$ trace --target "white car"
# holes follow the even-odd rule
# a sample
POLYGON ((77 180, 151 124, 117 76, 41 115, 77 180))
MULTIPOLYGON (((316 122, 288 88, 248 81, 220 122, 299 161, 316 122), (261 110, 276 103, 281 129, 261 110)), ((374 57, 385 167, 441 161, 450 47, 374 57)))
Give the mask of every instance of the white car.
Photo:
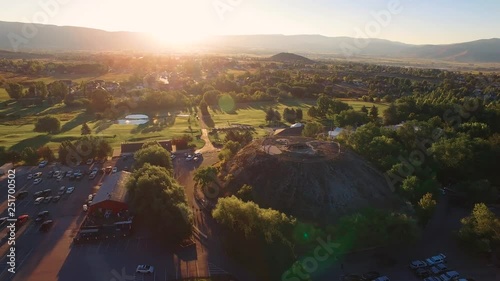
POLYGON ((45 161, 41 161, 39 164, 39 168, 41 168, 45 167, 48 163, 48 161, 44 160, 45 161))
POLYGON ((112 172, 112 173, 116 173, 117 171, 117 167, 113 167, 112 172))
POLYGON ((67 194, 71 194, 74 190, 75 187, 71 186, 67 188, 66 191, 67 194))
POLYGON ((45 198, 43 197, 39 197, 35 199, 34 203, 35 205, 39 205, 45 198))
POLYGON ((83 211, 87 212, 86 211, 88 210, 88 206, 89 205, 85 204, 83 206, 83 211))
POLYGON ((27 179, 30 180, 33 178, 33 174, 28 174, 27 179))
POLYGON ((430 266, 441 263, 445 263, 446 261, 446 256, 442 253, 427 259, 424 261, 426 262, 428 266, 430 266))
POLYGON ((36 178, 34 181, 34 183, 35 185, 40 183, 42 180, 42 178, 36 178))
POLYGON ((38 172, 34 174, 33 177, 34 178, 38 178, 42 176, 42 172, 38 172))
POLYGON ((150 265, 138 265, 136 271, 136 273, 150 274, 154 272, 154 267, 150 265))
POLYGON ((90 165, 94 162, 93 161, 92 159, 88 159, 86 163, 88 165, 90 165))
POLYGON ((448 281, 457 279, 459 277, 459 273, 456 271, 450 271, 443 274, 439 277, 442 281, 448 281))

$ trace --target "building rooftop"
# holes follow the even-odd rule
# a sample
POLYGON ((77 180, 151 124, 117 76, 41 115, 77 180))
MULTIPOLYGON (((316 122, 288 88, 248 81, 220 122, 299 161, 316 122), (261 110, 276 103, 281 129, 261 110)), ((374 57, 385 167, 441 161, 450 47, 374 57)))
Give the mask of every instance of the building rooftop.
POLYGON ((109 200, 120 202, 126 202, 127 197, 127 193, 126 184, 131 174, 131 173, 124 171, 113 173, 108 175, 97 192, 95 196, 92 201, 93 205, 104 201, 109 200))

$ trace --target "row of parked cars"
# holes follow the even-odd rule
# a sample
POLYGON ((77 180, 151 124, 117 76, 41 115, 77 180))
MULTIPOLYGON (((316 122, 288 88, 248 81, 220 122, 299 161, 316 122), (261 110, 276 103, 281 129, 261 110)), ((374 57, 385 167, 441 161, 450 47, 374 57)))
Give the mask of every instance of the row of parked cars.
POLYGON ((462 278, 458 272, 450 269, 446 266, 447 260, 447 256, 441 253, 423 260, 415 260, 409 263, 409 268, 412 269, 417 277, 421 278, 425 281, 474 281, 474 279, 468 278, 462 278))

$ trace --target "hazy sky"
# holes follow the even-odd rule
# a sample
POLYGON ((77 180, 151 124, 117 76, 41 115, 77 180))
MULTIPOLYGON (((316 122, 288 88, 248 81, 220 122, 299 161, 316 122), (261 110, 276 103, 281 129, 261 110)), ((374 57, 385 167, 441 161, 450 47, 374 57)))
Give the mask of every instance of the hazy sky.
POLYGON ((194 39, 203 36, 217 34, 319 34, 327 36, 359 36, 356 30, 366 30, 372 28, 373 33, 367 36, 418 44, 451 43, 475 40, 485 38, 500 37, 500 0, 323 0, 139 0, 0 0, 0 21, 10 21, 31 22, 90 27, 113 31, 121 30, 134 31, 148 31, 175 41, 194 39), (380 11, 390 14, 390 20, 383 26, 375 22, 374 14, 380 11), (397 3, 398 11, 387 9, 391 2, 397 3), (52 3, 52 9, 44 8, 42 3, 52 3))

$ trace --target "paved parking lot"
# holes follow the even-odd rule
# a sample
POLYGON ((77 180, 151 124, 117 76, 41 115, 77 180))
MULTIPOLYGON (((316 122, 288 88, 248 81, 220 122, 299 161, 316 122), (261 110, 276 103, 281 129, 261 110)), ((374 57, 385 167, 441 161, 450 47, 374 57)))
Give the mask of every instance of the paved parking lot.
MULTIPOLYGON (((106 165, 114 164, 110 161, 106 163, 91 166, 81 165, 77 167, 64 167, 51 164, 43 168, 33 167, 16 167, 16 191, 26 190, 29 194, 26 198, 16 201, 16 216, 26 214, 30 216, 30 220, 16 233, 16 268, 18 272, 14 275, 8 272, 4 257, 10 246, 3 240, 0 244, 0 254, 2 258, 0 265, 0 280, 29 280, 26 276, 31 275, 34 280, 54 280, 54 275, 58 273, 57 265, 61 266, 68 252, 73 237, 76 233, 85 216, 82 207, 85 200, 89 194, 94 193, 99 183, 106 175, 99 174, 93 181, 84 176, 80 181, 70 181, 68 177, 63 178, 60 182, 53 178, 47 178, 49 170, 74 170, 78 169, 85 171, 94 167, 100 168, 106 165), (51 189, 51 196, 55 196, 61 186, 75 186, 74 192, 70 194, 63 194, 58 202, 44 202, 38 205, 34 203, 33 193, 47 189, 51 189), (39 224, 33 220, 39 212, 46 210, 50 212, 49 218, 55 221, 48 233, 43 233, 38 230, 39 224), (27 175, 42 171, 42 182, 34 184, 33 179, 28 180, 27 175), (41 279, 44 275, 47 279, 41 279)), ((0 210, 2 218, 7 215, 7 190, 3 188, 0 192, 0 210)), ((4 228, 0 232, 0 237, 4 237, 8 230, 4 228)), ((2 187, 7 186, 4 181, 7 179, 2 179, 2 187)))
MULTIPOLYGON (((126 160, 119 157, 106 163, 89 166, 84 164, 77 167, 58 167, 53 164, 43 168, 33 167, 16 167, 17 190, 27 190, 30 194, 24 199, 16 202, 16 215, 28 214, 31 220, 18 231, 16 241, 16 274, 8 273, 5 256, 8 244, 0 245, 0 280, 32 281, 47 280, 86 280, 120 281, 133 280, 173 280, 181 278, 227 273, 218 263, 208 263, 208 251, 201 242, 190 248, 179 251, 160 247, 145 230, 136 229, 131 237, 115 240, 109 240, 73 245, 72 241, 85 217, 82 206, 88 195, 95 192, 106 175, 100 174, 93 180, 89 180, 87 174, 79 181, 70 181, 66 177, 60 182, 46 177, 49 170, 75 170, 79 169, 83 172, 96 167, 117 166, 119 171, 131 167, 133 161, 130 157, 126 160), (52 196, 56 195, 59 188, 63 186, 75 186, 73 194, 64 194, 58 202, 34 204, 33 192, 51 188, 52 196), (40 233, 34 219, 39 211, 48 210, 55 225, 46 233, 40 233), (138 264, 152 264, 155 268, 155 272, 149 276, 135 273, 135 269, 138 264), (27 180, 27 174, 43 171, 41 183, 34 185, 32 180, 27 180)), ((0 211, 5 215, 7 204, 7 193, 3 190, 0 195, 0 211)), ((192 171, 195 167, 194 162, 184 164, 191 167, 185 169, 192 171)), ((0 230, 0 235, 6 235, 7 229, 0 230)), ((197 216, 196 224, 203 224, 197 216)))

